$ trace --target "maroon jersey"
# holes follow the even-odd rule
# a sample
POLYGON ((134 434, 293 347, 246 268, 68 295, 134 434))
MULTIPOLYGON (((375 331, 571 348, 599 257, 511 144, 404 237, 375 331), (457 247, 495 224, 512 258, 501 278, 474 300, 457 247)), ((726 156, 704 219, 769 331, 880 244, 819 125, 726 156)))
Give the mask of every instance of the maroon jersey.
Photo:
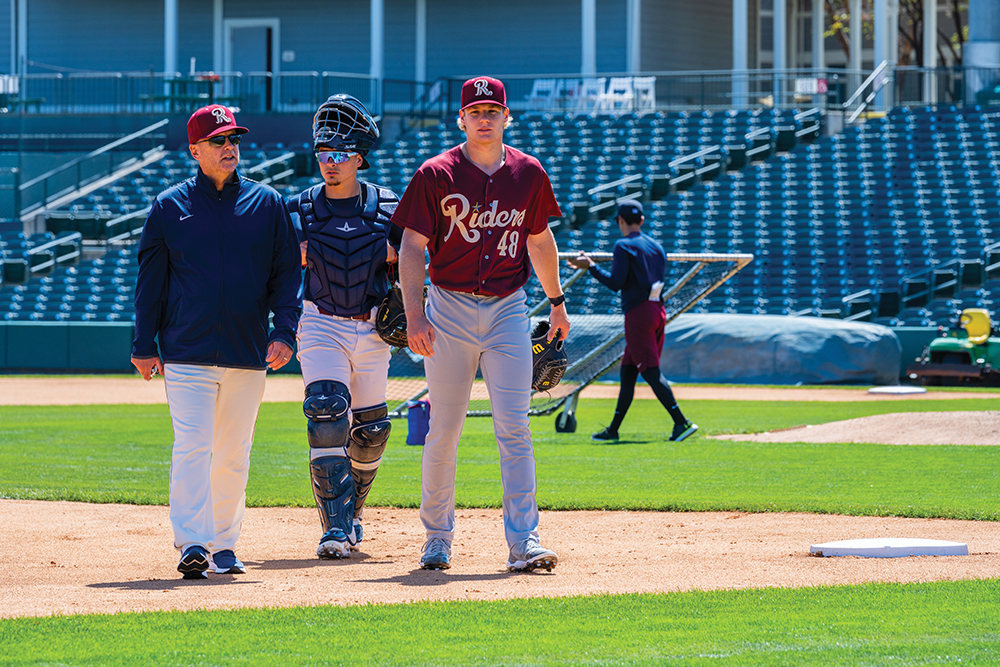
POLYGON ((526 247, 527 235, 543 232, 547 227, 549 218, 561 215, 548 176, 537 159, 506 145, 506 163, 490 177, 467 158, 458 146, 426 161, 418 170, 406 189, 392 218, 393 223, 428 237, 429 273, 432 284, 449 290, 505 297, 523 286, 529 278, 530 263, 526 247))

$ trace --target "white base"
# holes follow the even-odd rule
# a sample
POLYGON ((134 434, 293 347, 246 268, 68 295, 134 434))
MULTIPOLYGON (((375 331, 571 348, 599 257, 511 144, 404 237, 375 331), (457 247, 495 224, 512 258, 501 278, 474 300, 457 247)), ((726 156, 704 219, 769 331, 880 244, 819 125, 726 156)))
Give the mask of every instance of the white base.
POLYGON ((811 545, 810 553, 825 557, 844 556, 856 556, 882 558, 935 555, 940 556, 968 555, 968 544, 939 540, 904 538, 875 538, 873 539, 854 539, 811 545))
POLYGON ((922 394, 927 392, 926 388, 920 387, 899 385, 895 386, 888 386, 872 387, 868 389, 868 394, 888 394, 893 395, 916 394, 922 394))

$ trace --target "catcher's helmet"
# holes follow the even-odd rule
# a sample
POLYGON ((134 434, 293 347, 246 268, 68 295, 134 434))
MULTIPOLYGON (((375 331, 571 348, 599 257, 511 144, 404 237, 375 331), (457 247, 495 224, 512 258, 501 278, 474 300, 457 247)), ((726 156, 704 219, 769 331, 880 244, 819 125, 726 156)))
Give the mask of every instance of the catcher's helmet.
POLYGON ((352 96, 344 94, 338 94, 330 97, 321 105, 314 116, 313 125, 314 151, 324 147, 333 150, 355 152, 361 154, 363 161, 360 169, 366 169, 370 166, 366 158, 368 152, 379 138, 380 134, 375 121, 361 102, 352 96))
POLYGON ((557 334, 551 341, 547 340, 550 324, 547 320, 541 320, 536 325, 531 334, 532 344, 532 391, 548 391, 558 385, 565 373, 568 365, 568 358, 564 348, 564 341, 560 340, 557 334))

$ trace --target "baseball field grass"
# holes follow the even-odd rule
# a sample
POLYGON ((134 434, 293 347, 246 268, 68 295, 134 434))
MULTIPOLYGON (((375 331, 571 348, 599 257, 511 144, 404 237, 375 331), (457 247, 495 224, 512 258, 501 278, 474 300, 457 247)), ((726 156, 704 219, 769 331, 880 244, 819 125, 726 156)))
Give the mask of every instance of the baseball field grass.
MULTIPOLYGON (((475 602, 451 602, 210 612, 167 612, 0 620, 0 665, 207 665, 211 664, 560 665, 728 664, 771 665, 1000 664, 1000 580, 722 591, 475 602)), ((613 400, 582 400, 576 434, 555 434, 551 416, 533 421, 541 507, 554 510, 599 509, 783 511, 1000 520, 1000 454, 995 447, 771 444, 710 440, 705 435, 770 430, 892 412, 996 410, 994 399, 882 403, 752 402, 688 401, 682 407, 703 429, 682 444, 663 442, 669 425, 655 401, 636 401, 615 445, 597 445, 588 439, 613 411, 613 400)), ((0 407, 0 497, 165 505, 172 434, 166 406, 0 407)), ((304 422, 299 404, 263 404, 257 427, 248 496, 250 505, 312 506, 305 461, 304 422)), ((489 420, 469 418, 459 451, 457 502, 464 507, 498 507, 500 497, 499 462, 489 420)), ((395 430, 369 504, 408 507, 419 505, 419 448, 405 446, 405 420, 395 430)), ((614 558, 602 552, 596 534, 594 558, 614 558)))
MULTIPOLYGON (((694 436, 681 443, 663 442, 669 426, 665 413, 655 401, 636 401, 621 431, 622 440, 614 444, 594 444, 589 437, 613 411, 613 400, 585 400, 579 411, 579 426, 575 434, 556 434, 551 416, 533 420, 540 507, 551 510, 794 511, 843 514, 1000 520, 1000 450, 990 447, 946 446, 927 447, 845 444, 764 444, 707 439, 709 434, 763 431, 901 411, 989 410, 995 408, 995 399, 980 399, 885 403, 757 402, 688 401, 683 408, 704 427, 694 436)), ((7 498, 166 505, 172 433, 166 405, 108 405, 102 406, 0 407, 4 435, 0 450, 0 496, 7 498)), ((263 404, 257 425, 247 500, 250 506, 314 506, 307 469, 304 417, 296 403, 263 404)), ((457 504, 462 507, 500 507, 499 459, 489 418, 468 418, 459 450, 457 504)), ((405 446, 406 420, 397 420, 369 504, 417 508, 420 495, 420 448, 405 446)))
POLYGON ((995 612, 1000 586, 996 580, 923 584, 871 584, 856 586, 700 592, 678 594, 601 596, 483 602, 436 602, 344 608, 322 607, 215 612, 151 613, 0 621, 4 649, 0 665, 254 665, 284 667, 291 665, 469 665, 492 666, 529 665, 926 665, 935 664, 996 665, 1000 643, 995 612))

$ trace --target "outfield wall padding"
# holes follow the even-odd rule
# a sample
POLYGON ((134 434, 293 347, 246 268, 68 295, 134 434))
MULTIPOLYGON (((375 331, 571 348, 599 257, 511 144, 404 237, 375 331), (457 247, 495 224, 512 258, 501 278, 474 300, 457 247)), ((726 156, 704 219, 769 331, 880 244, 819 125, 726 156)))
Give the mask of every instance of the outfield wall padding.
MULTIPOLYGON (((45 373, 137 373, 131 362, 131 347, 134 334, 134 324, 130 322, 11 322, 0 322, 0 371, 22 373, 40 372, 45 373)), ((302 372, 294 355, 292 361, 278 372, 296 374, 302 372)))
POLYGON ((898 385, 901 365, 901 343, 890 327, 863 322, 851 322, 830 318, 727 314, 684 314, 667 326, 660 370, 670 381, 686 383, 793 384, 857 384, 898 385))

